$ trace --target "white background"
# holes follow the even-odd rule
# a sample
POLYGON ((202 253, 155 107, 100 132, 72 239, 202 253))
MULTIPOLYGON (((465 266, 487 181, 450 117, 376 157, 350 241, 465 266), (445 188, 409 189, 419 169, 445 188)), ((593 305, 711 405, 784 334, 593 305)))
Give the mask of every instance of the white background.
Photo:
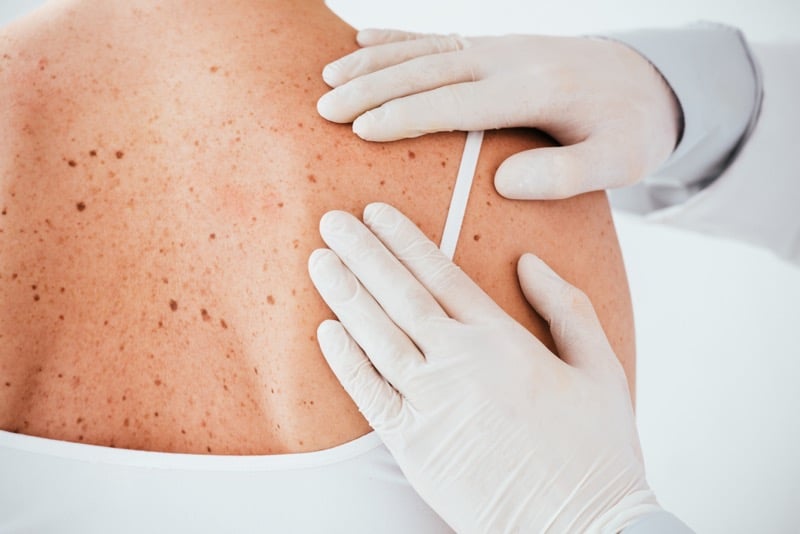
MULTIPOLYGON (((617 214, 616 220, 629 275, 637 326, 638 360, 638 419, 650 482, 663 504, 701 533, 799 532, 800 526, 800 286, 800 270, 750 246, 647 223, 630 215, 617 214)), ((800 26, 800 0, 728 0, 614 1, 430 0, 376 1, 332 0, 328 3, 355 27, 374 26, 470 34, 523 32, 580 34, 647 26, 669 26, 707 18, 740 26, 752 41, 796 39, 800 26)), ((0 0, 0 25, 41 3, 37 1, 0 0)))

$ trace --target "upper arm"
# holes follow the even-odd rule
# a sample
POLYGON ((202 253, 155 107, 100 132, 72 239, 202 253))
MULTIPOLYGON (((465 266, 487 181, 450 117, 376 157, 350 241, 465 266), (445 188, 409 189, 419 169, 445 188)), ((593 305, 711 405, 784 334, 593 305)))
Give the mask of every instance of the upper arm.
POLYGON ((517 131, 487 132, 455 258, 456 262, 495 300, 514 318, 529 329, 555 352, 555 348, 546 323, 530 308, 517 283, 516 262, 523 253, 532 252, 540 257, 565 279, 585 292, 592 302, 608 338, 625 370, 630 388, 634 391, 635 367, 635 341, 631 301, 623 262, 608 202, 604 192, 596 192, 556 201, 516 201, 500 197, 493 185, 494 175, 499 165, 509 156, 520 151, 549 144, 543 137, 533 132, 517 131))

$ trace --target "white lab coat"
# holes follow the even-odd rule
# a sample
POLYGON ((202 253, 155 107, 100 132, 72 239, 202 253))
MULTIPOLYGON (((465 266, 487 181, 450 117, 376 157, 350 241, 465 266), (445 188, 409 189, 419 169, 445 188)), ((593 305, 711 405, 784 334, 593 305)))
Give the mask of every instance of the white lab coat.
POLYGON ((742 240, 767 248, 786 260, 800 265, 800 116, 800 106, 797 101, 800 94, 800 42, 775 44, 748 44, 739 30, 715 24, 701 24, 674 30, 641 31, 612 36, 638 50, 656 66, 674 90, 684 112, 685 126, 683 136, 672 157, 656 174, 637 186, 609 193, 615 208, 642 213, 647 219, 705 233, 742 240))

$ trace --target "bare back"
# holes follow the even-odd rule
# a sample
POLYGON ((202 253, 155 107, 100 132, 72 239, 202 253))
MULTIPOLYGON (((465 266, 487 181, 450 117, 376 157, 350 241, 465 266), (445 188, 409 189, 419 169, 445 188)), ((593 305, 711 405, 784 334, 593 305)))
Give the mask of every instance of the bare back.
MULTIPOLYGON (((388 144, 369 144, 316 116, 315 102, 326 90, 319 74, 325 63, 355 48, 353 31, 318 2, 57 2, 0 32, 0 367, 0 429, 64 440, 146 450, 225 454, 263 454, 317 450, 338 445, 370 430, 325 364, 315 341, 315 327, 330 314, 311 286, 305 265, 310 251, 322 245, 317 232, 318 219, 329 209, 347 209, 358 215, 368 202, 380 200, 401 208, 435 241, 440 237, 464 141, 464 134, 439 135, 388 144)), ((526 305, 515 281, 514 265, 521 252, 534 251, 590 296, 631 381, 634 361, 632 317, 625 275, 605 195, 593 194, 558 202, 513 202, 500 198, 491 187, 494 170, 510 153, 547 143, 530 132, 487 134, 455 259, 505 309, 549 344, 546 326, 526 305)))

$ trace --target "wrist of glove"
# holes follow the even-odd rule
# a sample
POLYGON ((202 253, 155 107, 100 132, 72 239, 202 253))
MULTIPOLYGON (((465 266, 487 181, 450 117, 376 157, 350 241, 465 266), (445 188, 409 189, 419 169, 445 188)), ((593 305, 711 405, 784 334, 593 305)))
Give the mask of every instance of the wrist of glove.
POLYGON ((411 34, 389 30, 364 30, 357 37, 363 48, 328 65, 323 72, 324 80, 334 88, 317 102, 320 115, 335 122, 354 122, 353 129, 362 138, 374 141, 387 141, 441 131, 528 127, 541 129, 556 139, 563 147, 537 149, 512 156, 498 169, 495 184, 499 193, 512 199, 562 198, 589 191, 632 184, 659 167, 675 148, 682 122, 680 106, 665 80, 644 57, 621 43, 604 39, 514 35, 498 37, 470 37, 411 34))
POLYGON ((397 210, 383 203, 366 207, 363 224, 345 212, 330 212, 321 220, 321 235, 330 249, 316 250, 309 259, 309 271, 316 288, 340 320, 320 324, 317 338, 331 368, 387 446, 416 491, 458 532, 552 531, 559 532, 618 532, 638 517, 659 508, 647 483, 629 394, 623 372, 586 295, 560 278, 536 256, 525 254, 517 265, 521 286, 529 302, 549 323, 561 360, 528 331, 512 319, 397 210))

